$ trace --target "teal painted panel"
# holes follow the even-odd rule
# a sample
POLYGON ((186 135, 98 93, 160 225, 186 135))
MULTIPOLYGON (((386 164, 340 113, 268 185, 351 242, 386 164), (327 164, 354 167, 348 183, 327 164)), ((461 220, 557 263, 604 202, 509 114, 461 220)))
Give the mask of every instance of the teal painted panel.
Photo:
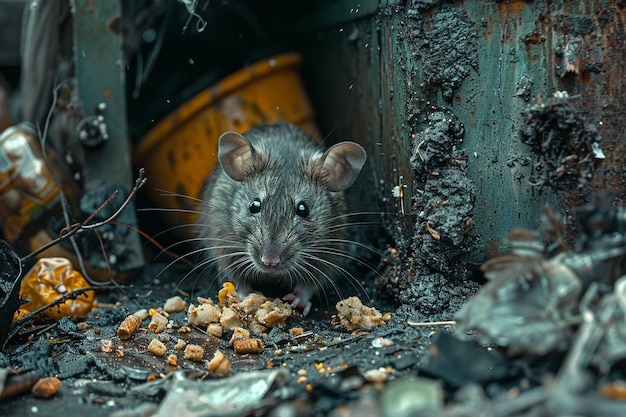
POLYGON ((503 249, 502 239, 514 227, 537 229, 544 204, 549 203, 572 224, 571 207, 587 200, 593 191, 611 187, 624 192, 626 188, 624 93, 625 70, 625 11, 619 2, 471 1, 453 2, 427 2, 382 2, 376 15, 345 23, 317 34, 303 44, 307 63, 305 71, 323 130, 339 137, 350 136, 364 143, 370 152, 373 173, 383 200, 396 212, 397 222, 388 229, 401 240, 408 240, 420 223, 418 182, 410 162, 418 138, 428 129, 427 114, 443 109, 449 109, 465 127, 464 140, 455 147, 467 156, 467 175, 475 185, 472 238, 474 242, 469 259, 479 262, 503 249), (542 95, 544 103, 553 93, 564 90, 574 97, 568 101, 581 119, 596 127, 602 138, 600 145, 607 158, 598 162, 593 179, 585 186, 565 191, 547 187, 540 190, 530 184, 538 178, 534 165, 538 158, 519 138, 523 110, 536 103, 536 96, 542 95), (391 196, 391 190, 403 180, 403 199, 391 196))

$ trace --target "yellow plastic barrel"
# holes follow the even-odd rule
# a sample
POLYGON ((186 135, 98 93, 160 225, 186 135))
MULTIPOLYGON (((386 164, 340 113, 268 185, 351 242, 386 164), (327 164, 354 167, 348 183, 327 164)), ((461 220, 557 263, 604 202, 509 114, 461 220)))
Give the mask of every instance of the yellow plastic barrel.
MULTIPOLYGON (((228 76, 214 85, 202 91, 159 122, 141 141, 135 150, 135 164, 145 168, 148 181, 145 188, 156 206, 167 209, 164 213, 165 219, 170 226, 192 224, 197 216, 193 211, 199 207, 196 200, 200 196, 202 185, 217 163, 217 140, 222 133, 231 130, 243 133, 255 125, 283 122, 290 122, 298 125, 314 137, 319 137, 314 120, 314 112, 298 71, 303 59, 296 53, 286 53, 265 59, 228 76)), ((180 228, 187 234, 191 228, 180 228)))

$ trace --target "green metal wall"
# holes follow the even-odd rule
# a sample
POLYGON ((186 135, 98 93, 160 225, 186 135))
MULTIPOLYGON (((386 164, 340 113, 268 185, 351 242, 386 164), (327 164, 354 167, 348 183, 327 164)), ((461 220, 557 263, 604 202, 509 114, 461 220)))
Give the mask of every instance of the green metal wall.
MULTIPOLYGON (((478 261, 501 250, 501 238, 514 227, 538 228, 540 212, 546 201, 567 215, 572 205, 584 202, 592 192, 610 187, 618 189, 622 197, 626 188, 624 167, 625 125, 624 77, 626 8, 618 1, 466 1, 462 2, 406 1, 393 4, 381 2, 376 11, 366 1, 368 16, 354 16, 310 34, 302 43, 306 58, 305 75, 310 85, 322 129, 340 137, 357 139, 368 147, 376 181, 380 184, 381 198, 388 201, 397 213, 397 221, 390 231, 400 239, 409 239, 419 218, 411 212, 414 171, 409 161, 415 147, 415 136, 426 128, 424 120, 432 107, 449 109, 465 125, 465 135, 460 147, 467 157, 467 175, 475 184, 475 198, 472 260, 478 261), (599 165, 589 186, 564 190, 545 187, 540 191, 530 184, 533 177, 530 148, 520 141, 521 112, 535 101, 538 94, 549 97, 556 91, 567 91, 574 98, 567 101, 586 122, 594 125, 602 137, 600 145, 607 157, 599 165), (402 203, 391 195, 391 190, 401 179, 406 186, 402 203)), ((346 10, 357 10, 363 2, 340 2, 346 10)))

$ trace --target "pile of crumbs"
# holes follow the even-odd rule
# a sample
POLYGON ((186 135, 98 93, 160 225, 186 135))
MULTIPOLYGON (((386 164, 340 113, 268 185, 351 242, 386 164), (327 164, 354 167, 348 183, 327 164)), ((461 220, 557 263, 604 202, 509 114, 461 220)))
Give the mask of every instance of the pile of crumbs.
MULTIPOLYGON (((143 321, 150 318, 150 322, 147 326, 148 331, 155 334, 146 349, 156 357, 163 357, 168 365, 175 366, 179 365, 179 356, 183 356, 185 360, 197 363, 204 363, 211 372, 229 373, 231 369, 229 360, 222 351, 216 348, 211 359, 205 361, 205 347, 195 344, 189 343, 181 337, 195 328, 205 333, 208 339, 222 339, 227 333, 230 338, 228 343, 237 355, 260 353, 264 348, 262 340, 251 335, 263 335, 273 328, 286 325, 286 321, 293 313, 292 307, 287 303, 277 298, 271 299, 256 293, 252 293, 242 298, 235 290, 235 286, 227 282, 219 293, 216 301, 206 298, 197 298, 197 304, 192 303, 188 305, 181 297, 176 296, 167 300, 162 308, 147 310, 143 309, 129 315, 119 326, 117 333, 120 340, 130 339, 136 330, 141 327, 143 321), (169 319, 169 314, 186 311, 187 324, 179 326, 169 319), (180 337, 171 342, 175 345, 169 346, 170 340, 168 336, 158 335, 176 327, 180 337)), ((360 328, 370 328, 383 325, 389 319, 374 308, 365 306, 357 296, 340 301, 336 306, 338 314, 334 316, 332 324, 342 326, 351 331, 360 328)), ((103 343, 101 349, 106 352, 114 352, 123 357, 123 352, 115 347, 113 341, 103 343)), ((294 337, 303 332, 302 328, 294 328, 290 333, 294 337)))
POLYGON ((187 312, 189 325, 201 328, 206 328, 207 333, 220 338, 225 331, 231 331, 237 328, 244 328, 256 334, 262 334, 279 325, 284 325, 287 318, 292 315, 292 309, 290 305, 277 298, 272 300, 256 293, 252 293, 243 298, 234 290, 234 286, 230 283, 225 283, 223 288, 218 294, 218 304, 209 299, 198 298, 199 305, 190 304, 187 312))
MULTIPOLYGON (((178 328, 178 334, 190 333, 192 327, 205 331, 207 335, 221 339, 226 332, 232 332, 229 342, 236 354, 260 353, 264 348, 260 338, 251 337, 251 333, 264 334, 278 325, 285 325, 285 321, 293 312, 291 306, 279 299, 270 299, 258 294, 252 293, 242 299, 231 283, 225 283, 223 289, 219 291, 217 303, 210 299, 198 298, 198 304, 190 304, 187 308, 187 303, 179 296, 172 297, 165 302, 163 308, 147 310, 143 309, 129 315, 118 327, 117 334, 121 340, 129 339, 147 318, 151 320, 147 327, 154 334, 160 334, 173 327, 168 314, 187 310, 187 324, 178 328)), ((203 363, 205 354, 204 348, 196 344, 188 344, 185 340, 178 338, 173 352, 166 356, 168 365, 177 366, 179 353, 183 353, 185 360, 203 363)), ((218 348, 214 353, 213 358, 207 362, 207 367, 211 372, 230 373, 230 362, 218 348)), ((164 342, 168 341, 154 337, 146 349, 156 357, 165 357, 170 350, 164 342)), ((115 350, 114 345, 111 341, 100 346, 103 351, 122 353, 115 350)))

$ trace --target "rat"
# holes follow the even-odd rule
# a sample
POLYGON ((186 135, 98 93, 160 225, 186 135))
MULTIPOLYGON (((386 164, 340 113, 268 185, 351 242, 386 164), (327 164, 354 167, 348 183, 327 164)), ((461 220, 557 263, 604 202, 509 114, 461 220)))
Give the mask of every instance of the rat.
POLYGON ((197 228, 200 250, 204 252, 204 264, 215 264, 220 281, 232 281, 243 296, 265 286, 288 288, 291 292, 283 298, 306 315, 310 311, 312 296, 330 284, 338 291, 342 285, 334 281, 338 273, 347 274, 341 265, 349 241, 346 237, 347 217, 344 191, 354 183, 366 160, 366 152, 358 143, 347 141, 338 143, 325 150, 303 131, 291 123, 255 126, 243 135, 232 131, 221 134, 218 143, 218 164, 208 178, 201 194, 201 211, 197 228))

